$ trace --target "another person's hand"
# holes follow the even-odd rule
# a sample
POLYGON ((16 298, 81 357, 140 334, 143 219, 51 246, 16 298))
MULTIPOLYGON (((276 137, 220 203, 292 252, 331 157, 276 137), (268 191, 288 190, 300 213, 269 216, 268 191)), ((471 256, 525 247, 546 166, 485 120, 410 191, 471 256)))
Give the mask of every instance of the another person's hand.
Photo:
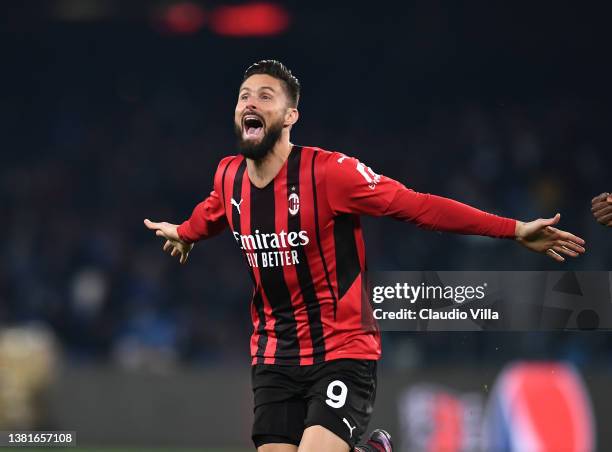
POLYGON ((568 232, 552 227, 559 222, 560 214, 556 214, 555 217, 547 219, 540 219, 525 223, 517 221, 515 238, 520 244, 533 251, 546 254, 550 257, 559 262, 565 261, 564 256, 577 257, 585 252, 584 244, 584 240, 568 232))
POLYGON ((606 192, 599 195, 592 199, 592 206, 591 210, 596 221, 601 224, 605 226, 612 227, 612 195, 606 192))
POLYGON ((156 236, 165 238, 166 240, 163 246, 163 250, 166 252, 170 252, 171 256, 180 256, 179 260, 182 265, 187 261, 189 254, 193 247, 193 243, 187 243, 181 240, 177 231, 178 225, 165 222, 153 222, 146 218, 144 221, 145 226, 149 229, 155 231, 156 236))

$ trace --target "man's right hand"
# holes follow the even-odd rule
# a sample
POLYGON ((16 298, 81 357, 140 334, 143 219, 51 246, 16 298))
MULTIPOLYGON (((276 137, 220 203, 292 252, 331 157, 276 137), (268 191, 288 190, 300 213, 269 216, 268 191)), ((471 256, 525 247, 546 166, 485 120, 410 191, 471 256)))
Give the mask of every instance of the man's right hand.
POLYGON ((187 261, 189 254, 193 247, 193 243, 187 243, 181 240, 178 233, 178 225, 165 222, 153 222, 146 218, 144 221, 145 226, 149 229, 155 231, 156 236, 165 238, 166 240, 163 246, 163 250, 170 253, 173 257, 178 255, 180 256, 179 260, 182 265, 187 261))
POLYGON ((591 210, 596 220, 601 224, 612 228, 612 195, 606 192, 599 195, 592 199, 592 206, 591 210))

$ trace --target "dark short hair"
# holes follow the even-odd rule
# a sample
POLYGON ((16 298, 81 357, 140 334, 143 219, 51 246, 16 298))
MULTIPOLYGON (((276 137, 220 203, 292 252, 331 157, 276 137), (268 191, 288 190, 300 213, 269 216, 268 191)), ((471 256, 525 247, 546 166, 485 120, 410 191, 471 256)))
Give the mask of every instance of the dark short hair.
POLYGON ((291 107, 297 107, 300 94, 300 84, 298 80, 284 64, 276 60, 261 60, 248 67, 244 75, 243 82, 252 75, 259 74, 265 74, 282 81, 287 95, 290 101, 291 107))

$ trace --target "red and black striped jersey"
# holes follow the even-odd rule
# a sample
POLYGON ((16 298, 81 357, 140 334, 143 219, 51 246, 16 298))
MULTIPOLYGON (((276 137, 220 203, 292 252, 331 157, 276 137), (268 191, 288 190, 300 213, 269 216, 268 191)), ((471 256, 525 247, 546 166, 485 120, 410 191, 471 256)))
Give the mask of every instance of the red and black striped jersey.
POLYGON ((305 365, 341 358, 378 359, 381 353, 380 336, 363 293, 365 283, 362 278, 366 268, 365 247, 358 215, 391 216, 429 229, 503 237, 514 237, 515 221, 489 214, 449 199, 411 191, 397 181, 375 173, 356 159, 317 148, 293 146, 287 160, 273 180, 262 189, 250 183, 244 156, 229 156, 220 161, 214 180, 214 188, 209 197, 196 206, 189 220, 180 225, 178 232, 183 241, 192 242, 216 235, 228 226, 245 257, 254 286, 251 310, 254 329, 251 339, 252 363, 305 365))

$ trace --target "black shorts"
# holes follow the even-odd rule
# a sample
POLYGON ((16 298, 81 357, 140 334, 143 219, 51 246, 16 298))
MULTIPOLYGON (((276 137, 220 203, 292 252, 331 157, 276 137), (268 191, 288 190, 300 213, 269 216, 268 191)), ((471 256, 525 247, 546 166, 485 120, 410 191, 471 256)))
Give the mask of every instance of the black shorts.
POLYGON ((252 438, 256 447, 269 443, 286 443, 299 445, 304 429, 311 426, 319 425, 331 431, 344 440, 352 448, 364 433, 370 420, 376 393, 376 361, 368 360, 340 359, 307 366, 290 366, 266 364, 259 364, 252 366, 252 384, 254 395, 254 421, 252 438))

